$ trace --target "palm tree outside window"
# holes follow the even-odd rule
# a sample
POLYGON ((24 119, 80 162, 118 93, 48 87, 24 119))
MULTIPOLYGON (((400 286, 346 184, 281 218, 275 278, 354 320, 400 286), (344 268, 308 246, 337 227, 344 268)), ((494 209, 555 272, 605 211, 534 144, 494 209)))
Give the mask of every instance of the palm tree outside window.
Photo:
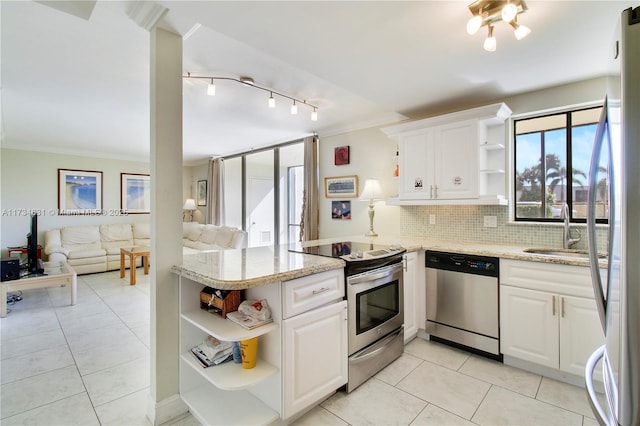
MULTIPOLYGON (((516 221, 528 221, 551 222, 564 220, 561 216, 562 206, 568 203, 571 222, 586 222, 587 176, 594 139, 601 107, 594 107, 541 116, 521 119, 514 122, 514 155, 515 159, 514 182, 515 193, 514 216, 516 221)), ((597 201, 597 214, 600 222, 605 222, 608 203, 606 196, 606 158, 601 159, 597 201)))

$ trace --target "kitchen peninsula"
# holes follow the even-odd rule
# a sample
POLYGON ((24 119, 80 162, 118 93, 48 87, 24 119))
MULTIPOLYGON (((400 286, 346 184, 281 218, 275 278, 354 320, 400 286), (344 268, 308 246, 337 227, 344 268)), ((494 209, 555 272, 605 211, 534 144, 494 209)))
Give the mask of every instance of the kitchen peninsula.
POLYGON ((172 271, 180 276, 180 395, 194 417, 204 424, 268 424, 280 419, 289 421, 314 406, 347 382, 347 310, 344 298, 344 260, 287 252, 287 246, 205 252, 184 256, 182 265, 173 266, 172 271), (259 300, 266 299, 272 312, 274 322, 249 330, 200 308, 199 293, 206 286, 226 290, 244 290, 246 299, 259 300), (192 347, 202 342, 209 335, 227 341, 237 341, 259 336, 257 366, 252 369, 243 369, 241 365, 230 362, 203 369, 189 352, 192 347))

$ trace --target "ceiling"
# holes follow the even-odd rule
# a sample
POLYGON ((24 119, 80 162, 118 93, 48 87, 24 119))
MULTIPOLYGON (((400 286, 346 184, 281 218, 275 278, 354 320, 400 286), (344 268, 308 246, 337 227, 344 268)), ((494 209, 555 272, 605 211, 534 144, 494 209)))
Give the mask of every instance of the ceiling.
POLYGON ((300 105, 298 116, 289 114, 290 100, 276 97, 276 109, 267 108, 268 93, 231 81, 218 81, 216 97, 206 96, 207 80, 184 80, 183 159, 191 164, 216 155, 227 155, 301 138, 315 132, 322 136, 436 114, 462 105, 475 106, 520 93, 608 74, 616 21, 623 9, 640 5, 640 1, 526 1, 529 9, 518 21, 532 29, 530 36, 518 42, 504 23, 496 24, 497 52, 483 51, 485 27, 472 37, 464 30, 470 15, 467 1, 160 1, 151 2, 113 1, 5 1, 0 2, 1 24, 1 134, 3 147, 147 161, 149 157, 149 32, 137 23, 135 10, 167 10, 157 24, 183 36, 183 66, 185 74, 238 78, 249 75, 259 85, 319 106, 319 121, 310 121, 310 109, 300 105))

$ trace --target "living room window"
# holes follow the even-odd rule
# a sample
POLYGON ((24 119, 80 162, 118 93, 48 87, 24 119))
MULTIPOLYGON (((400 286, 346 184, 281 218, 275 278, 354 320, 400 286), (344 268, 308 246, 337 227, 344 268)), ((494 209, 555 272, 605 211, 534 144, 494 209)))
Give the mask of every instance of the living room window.
POLYGON ((225 224, 246 230, 248 234, 248 247, 254 247, 299 241, 299 224, 301 215, 304 168, 303 163, 304 146, 302 142, 292 142, 247 153, 240 154, 225 158, 225 224))
MULTIPOLYGON (((559 222, 563 220, 561 213, 564 203, 568 203, 571 222, 586 222, 587 181, 591 155, 598 121, 602 107, 592 107, 573 110, 541 116, 519 119, 514 122, 514 155, 515 221, 559 222)), ((606 155, 602 154, 599 170, 596 213, 599 222, 606 222, 608 206, 607 193, 606 155)))

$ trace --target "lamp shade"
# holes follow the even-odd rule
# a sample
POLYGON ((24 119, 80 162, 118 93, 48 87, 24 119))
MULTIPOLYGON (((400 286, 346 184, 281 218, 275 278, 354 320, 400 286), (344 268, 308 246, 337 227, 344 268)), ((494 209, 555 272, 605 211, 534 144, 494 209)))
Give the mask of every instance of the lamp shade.
POLYGON ((360 196, 360 201, 369 201, 382 200, 384 199, 384 195, 379 181, 375 179, 367 179, 364 186, 363 190, 360 196))
POLYGON ((183 207, 183 210, 196 210, 196 204, 194 199, 186 199, 185 203, 183 207))

